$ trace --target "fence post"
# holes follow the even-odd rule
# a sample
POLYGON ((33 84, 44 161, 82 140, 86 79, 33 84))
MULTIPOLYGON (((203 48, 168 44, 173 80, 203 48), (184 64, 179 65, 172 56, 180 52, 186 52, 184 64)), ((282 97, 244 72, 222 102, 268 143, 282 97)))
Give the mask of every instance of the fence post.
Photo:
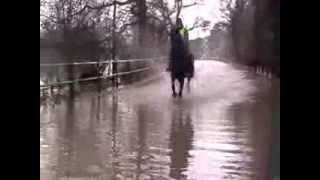
MULTIPOLYGON (((129 76, 128 74, 127 78, 128 80, 128 84, 131 84, 132 82, 132 76, 129 76)), ((127 67, 128 71, 131 71, 131 66, 130 62, 127 62, 127 67)))
POLYGON ((102 84, 100 83, 102 83, 102 79, 100 77, 100 67, 101 69, 100 64, 100 59, 98 59, 97 64, 96 68, 97 66, 97 72, 96 76, 98 77, 97 80, 97 84, 98 82, 97 87, 99 92, 100 92, 102 88, 102 84))
POLYGON ((57 79, 57 84, 58 82, 57 86, 57 90, 59 94, 60 92, 61 85, 59 84, 60 82, 60 76, 58 67, 55 67, 57 79))
MULTIPOLYGON (((50 75, 52 80, 54 80, 54 75, 53 71, 55 70, 50 70, 50 75)), ((53 96, 53 88, 55 87, 51 85, 50 88, 50 96, 53 96)))
MULTIPOLYGON (((69 81, 73 81, 74 79, 74 69, 73 65, 69 65, 68 67, 67 65, 68 79, 69 81)), ((69 96, 71 99, 74 98, 75 89, 74 85, 75 87, 75 83, 70 83, 69 86, 69 96)), ((73 59, 71 61, 73 64, 73 59)))

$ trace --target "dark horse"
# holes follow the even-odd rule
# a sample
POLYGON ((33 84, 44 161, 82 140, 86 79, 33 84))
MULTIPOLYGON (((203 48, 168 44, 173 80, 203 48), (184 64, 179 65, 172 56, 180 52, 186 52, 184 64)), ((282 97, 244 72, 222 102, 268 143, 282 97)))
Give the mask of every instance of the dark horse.
POLYGON ((175 80, 177 79, 179 82, 180 86, 179 93, 179 97, 182 97, 182 95, 184 84, 184 78, 188 78, 188 85, 189 89, 190 89, 189 85, 190 81, 193 76, 194 72, 194 67, 193 65, 194 59, 193 55, 189 53, 187 46, 182 39, 175 30, 171 34, 171 41, 170 62, 169 69, 171 72, 171 81, 173 94, 174 98, 177 95, 175 91, 175 80))

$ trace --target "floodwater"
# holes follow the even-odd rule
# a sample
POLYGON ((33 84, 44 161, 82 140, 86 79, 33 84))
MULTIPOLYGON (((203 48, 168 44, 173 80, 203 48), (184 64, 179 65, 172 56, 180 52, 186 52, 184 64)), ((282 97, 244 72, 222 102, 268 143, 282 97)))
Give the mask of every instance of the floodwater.
POLYGON ((195 67, 196 73, 191 83, 191 93, 185 89, 182 99, 172 97, 169 76, 165 73, 156 80, 149 82, 132 85, 115 93, 99 92, 95 91, 81 94, 72 99, 56 99, 40 106, 40 176, 42 180, 84 179, 105 180, 127 179, 142 180, 146 179, 161 180, 175 179, 180 180, 232 180, 263 180, 270 179, 269 174, 273 172, 278 160, 274 156, 278 150, 278 131, 280 111, 280 80, 269 80, 262 77, 255 77, 244 69, 240 69, 220 62, 210 61, 196 61, 195 67))

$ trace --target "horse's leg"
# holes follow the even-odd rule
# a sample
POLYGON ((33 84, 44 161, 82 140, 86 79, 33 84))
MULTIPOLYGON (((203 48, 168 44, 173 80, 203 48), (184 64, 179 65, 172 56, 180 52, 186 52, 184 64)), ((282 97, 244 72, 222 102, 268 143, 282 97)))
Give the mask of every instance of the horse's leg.
POLYGON ((183 88, 184 84, 184 77, 179 77, 180 88, 179 93, 179 97, 182 97, 183 88))
POLYGON ((187 89, 189 93, 191 88, 190 87, 190 83, 191 77, 188 77, 187 80, 188 80, 187 83, 187 89))
POLYGON ((175 79, 172 75, 171 78, 172 88, 173 94, 171 94, 175 97, 176 96, 175 87, 175 79))

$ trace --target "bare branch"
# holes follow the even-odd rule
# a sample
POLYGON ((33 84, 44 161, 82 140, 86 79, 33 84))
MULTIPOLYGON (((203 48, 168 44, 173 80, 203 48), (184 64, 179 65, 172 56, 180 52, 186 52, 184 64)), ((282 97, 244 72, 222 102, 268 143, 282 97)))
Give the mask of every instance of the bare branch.
POLYGON ((183 5, 182 8, 186 8, 194 6, 199 4, 196 2, 194 2, 194 3, 186 5, 183 5))
POLYGON ((49 16, 42 14, 40 14, 40 18, 41 17, 47 18, 45 19, 48 20, 54 23, 59 24, 59 22, 57 18, 55 17, 49 16))
POLYGON ((132 21, 134 22, 127 23, 122 25, 119 31, 118 32, 118 33, 122 33, 126 30, 128 26, 132 26, 137 24, 139 22, 137 21, 132 21))
POLYGON ((160 21, 165 21, 161 19, 157 16, 153 14, 148 14, 148 18, 149 18, 162 22, 160 21))
POLYGON ((192 26, 193 27, 188 28, 188 31, 191 31, 198 28, 205 28, 209 26, 210 25, 210 21, 208 21, 201 19, 197 18, 199 19, 196 19, 196 20, 192 26))
POLYGON ((82 13, 87 9, 95 10, 99 10, 98 11, 103 9, 109 7, 113 6, 114 4, 122 6, 125 5, 129 4, 135 1, 133 0, 128 0, 123 2, 115 1, 114 1, 110 3, 105 3, 104 1, 101 5, 95 6, 91 6, 87 4, 80 10, 72 15, 73 16, 78 15, 82 13))
POLYGON ((100 42, 97 43, 101 44, 105 42, 106 41, 111 41, 112 37, 111 36, 107 36, 103 39, 98 41, 100 42))

